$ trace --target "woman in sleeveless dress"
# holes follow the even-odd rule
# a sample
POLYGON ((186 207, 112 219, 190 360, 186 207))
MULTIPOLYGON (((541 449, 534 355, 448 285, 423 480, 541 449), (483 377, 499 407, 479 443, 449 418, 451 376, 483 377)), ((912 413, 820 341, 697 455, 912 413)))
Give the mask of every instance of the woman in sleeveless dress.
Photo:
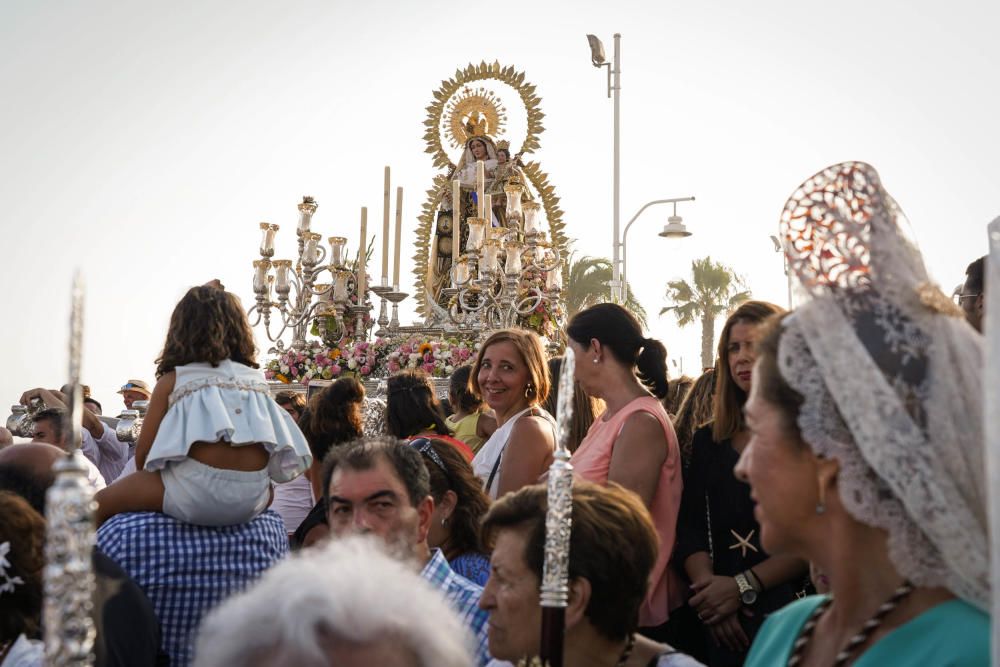
POLYGON ((472 462, 475 474, 483 480, 485 492, 493 499, 537 481, 547 470, 552 461, 555 442, 555 422, 551 415, 539 407, 549 392, 550 380, 545 356, 540 339, 531 331, 516 329, 496 331, 482 345, 473 367, 471 378, 473 391, 483 398, 496 415, 497 429, 476 455, 472 462))
POLYGON ((660 400, 667 392, 666 350, 659 341, 643 337, 641 327, 635 317, 619 305, 604 302, 574 315, 567 328, 569 345, 576 354, 576 377, 586 393, 606 402, 606 410, 593 423, 571 460, 576 475, 598 484, 615 482, 636 493, 650 511, 659 539, 658 556, 652 572, 652 585, 640 609, 640 626, 651 629, 667 622, 672 598, 680 605, 681 593, 671 579, 667 564, 674 546, 676 525, 682 490, 679 449, 670 420, 660 400))

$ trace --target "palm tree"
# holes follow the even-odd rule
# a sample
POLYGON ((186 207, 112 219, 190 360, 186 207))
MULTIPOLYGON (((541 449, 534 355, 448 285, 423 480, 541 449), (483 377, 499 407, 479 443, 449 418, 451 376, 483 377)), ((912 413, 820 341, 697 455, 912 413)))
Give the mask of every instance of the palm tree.
MULTIPOLYGON (((567 286, 564 296, 564 301, 568 318, 593 305, 609 301, 610 297, 610 284, 613 274, 611 261, 607 258, 584 256, 576 259, 574 253, 570 258, 567 273, 567 286)), ((643 328, 647 328, 647 314, 632 292, 630 285, 626 284, 626 301, 624 305, 639 321, 643 328)))
POLYGON ((702 326, 702 368, 708 368, 714 365, 714 336, 715 321, 718 316, 750 298, 750 292, 746 287, 744 280, 731 269, 708 258, 692 261, 692 283, 680 279, 667 282, 666 298, 674 304, 661 309, 660 315, 672 310, 682 328, 700 319, 702 326))

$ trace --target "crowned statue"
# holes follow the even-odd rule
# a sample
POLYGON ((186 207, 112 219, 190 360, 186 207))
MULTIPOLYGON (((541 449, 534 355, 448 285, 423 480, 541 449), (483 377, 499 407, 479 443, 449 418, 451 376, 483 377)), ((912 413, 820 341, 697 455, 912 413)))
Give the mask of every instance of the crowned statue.
MULTIPOLYGON (((550 247, 554 257, 566 246, 556 197, 537 163, 522 163, 522 154, 533 152, 538 146, 537 136, 542 130, 535 89, 514 69, 486 63, 467 67, 436 91, 427 122, 428 152, 434 154, 435 165, 446 169, 437 176, 421 221, 426 227, 427 246, 418 245, 418 300, 427 325, 447 324, 459 290, 452 268, 464 258, 469 259, 493 238, 501 245, 501 253, 523 244, 530 235, 532 251, 541 252, 550 247), (508 115, 501 96, 512 89, 518 94, 526 116, 519 150, 513 150, 508 135, 508 115), (450 156, 443 143, 461 151, 456 160, 450 156), (493 85, 470 86, 474 82, 493 85)), ((465 266, 481 271, 482 267, 470 259, 465 266)), ((535 282, 546 280, 546 275, 534 275, 535 282)), ((521 292, 527 293, 531 286, 526 283, 521 292)))

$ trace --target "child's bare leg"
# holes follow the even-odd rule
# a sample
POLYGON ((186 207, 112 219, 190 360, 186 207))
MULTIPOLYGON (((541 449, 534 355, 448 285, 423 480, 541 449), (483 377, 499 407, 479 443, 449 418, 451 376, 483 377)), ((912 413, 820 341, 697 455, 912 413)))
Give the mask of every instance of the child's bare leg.
POLYGON ((98 503, 96 518, 98 527, 115 514, 138 511, 163 511, 164 488, 160 472, 140 470, 120 479, 97 493, 95 497, 98 503))

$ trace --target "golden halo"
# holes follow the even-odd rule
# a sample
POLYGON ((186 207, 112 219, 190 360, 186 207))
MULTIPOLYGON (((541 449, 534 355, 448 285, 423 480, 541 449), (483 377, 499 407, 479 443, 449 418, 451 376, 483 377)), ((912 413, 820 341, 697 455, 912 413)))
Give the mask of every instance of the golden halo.
POLYGON ((463 147, 472 135, 485 135, 495 138, 502 134, 506 118, 506 112, 499 99, 493 92, 481 87, 475 90, 466 88, 461 94, 449 101, 442 119, 443 125, 447 128, 448 136, 453 148, 463 147), (470 125, 476 125, 475 129, 470 133, 470 125))
MULTIPOLYGON (((497 62, 488 64, 483 61, 478 65, 470 64, 466 68, 457 70, 454 77, 444 80, 433 94, 434 100, 427 108, 428 114, 424 122, 426 128, 424 138, 427 144, 426 152, 433 155, 434 166, 438 168, 450 168, 454 166, 441 143, 442 130, 448 131, 450 140, 454 141, 457 135, 450 126, 452 118, 445 120, 446 108, 450 113, 452 98, 464 87, 478 81, 495 80, 507 84, 519 94, 527 114, 526 136, 520 150, 511 150, 511 153, 531 153, 539 148, 538 136, 544 129, 541 123, 544 115, 539 108, 540 99, 535 93, 535 86, 526 82, 524 73, 516 71, 513 67, 503 67, 497 62)), ((502 106, 498 111, 497 127, 506 118, 502 106)))

